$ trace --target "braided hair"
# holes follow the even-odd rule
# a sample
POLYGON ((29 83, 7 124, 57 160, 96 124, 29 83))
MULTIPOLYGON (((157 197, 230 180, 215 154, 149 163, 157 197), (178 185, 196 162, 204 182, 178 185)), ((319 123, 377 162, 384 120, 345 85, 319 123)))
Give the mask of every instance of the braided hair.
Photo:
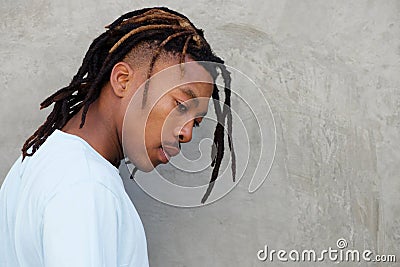
POLYGON ((90 46, 77 73, 73 78, 69 85, 60 89, 45 99, 40 105, 40 109, 46 108, 54 103, 54 107, 43 124, 26 140, 22 148, 22 160, 27 156, 32 156, 52 133, 57 129, 61 129, 72 117, 82 109, 80 128, 84 126, 86 117, 89 107, 99 96, 102 88, 108 82, 113 66, 122 60, 137 45, 144 42, 157 44, 150 62, 143 97, 143 105, 145 104, 149 85, 148 80, 151 75, 155 63, 161 52, 165 51, 180 55, 180 61, 183 62, 187 54, 204 66, 211 75, 215 81, 220 72, 223 79, 225 96, 223 109, 219 102, 219 90, 214 81, 212 96, 218 123, 214 132, 214 142, 211 153, 213 169, 209 185, 201 201, 203 203, 208 199, 218 175, 224 153, 224 133, 225 121, 227 122, 228 140, 229 148, 231 153, 233 182, 235 181, 236 171, 236 162, 232 139, 232 115, 230 109, 231 103, 230 99, 231 95, 230 86, 231 80, 230 73, 226 68, 222 59, 215 55, 207 41, 205 40, 203 30, 196 28, 186 16, 165 7, 156 7, 132 11, 123 15, 107 26, 107 30, 94 40, 90 46), (211 66, 200 61, 219 63, 211 66))

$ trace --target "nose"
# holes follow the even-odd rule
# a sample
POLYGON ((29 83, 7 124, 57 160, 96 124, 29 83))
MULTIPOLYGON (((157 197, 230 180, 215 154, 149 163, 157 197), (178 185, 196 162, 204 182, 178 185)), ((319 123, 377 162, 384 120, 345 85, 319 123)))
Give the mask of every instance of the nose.
POLYGON ((178 134, 180 144, 181 143, 186 143, 191 141, 192 140, 192 136, 193 128, 194 121, 193 120, 188 122, 182 127, 183 128, 179 127, 176 129, 176 133, 178 134))

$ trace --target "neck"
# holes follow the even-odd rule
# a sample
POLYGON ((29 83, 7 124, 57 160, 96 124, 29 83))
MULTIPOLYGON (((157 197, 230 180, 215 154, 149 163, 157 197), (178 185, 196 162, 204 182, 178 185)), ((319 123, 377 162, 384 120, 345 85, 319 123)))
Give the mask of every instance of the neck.
POLYGON ((112 115, 113 113, 111 109, 105 107, 101 103, 103 102, 98 99, 90 105, 86 117, 85 123, 83 127, 79 128, 80 122, 81 124, 82 109, 70 119, 67 123, 61 130, 67 133, 76 135, 83 139, 114 166, 118 167, 121 159, 123 159, 122 143, 116 127, 113 122, 112 115))

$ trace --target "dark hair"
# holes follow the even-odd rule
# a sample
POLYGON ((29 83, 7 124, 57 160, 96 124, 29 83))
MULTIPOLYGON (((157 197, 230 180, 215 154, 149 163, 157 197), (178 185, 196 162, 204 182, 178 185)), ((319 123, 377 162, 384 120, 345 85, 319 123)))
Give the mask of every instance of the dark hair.
MULTIPOLYGON (((230 109, 231 102, 230 98, 231 94, 230 87, 231 80, 230 73, 226 68, 222 59, 215 55, 205 38, 202 30, 195 27, 186 16, 165 7, 157 7, 153 8, 146 8, 126 13, 107 26, 107 30, 93 41, 88 50, 78 71, 68 86, 61 88, 43 101, 40 105, 40 109, 46 108, 54 103, 53 109, 43 124, 25 142, 22 149, 23 159, 34 154, 50 135, 57 129, 61 129, 79 110, 83 108, 80 127, 83 127, 89 106, 99 97, 101 89, 108 82, 111 71, 114 65, 119 62, 137 45, 144 42, 157 44, 151 60, 147 78, 150 78, 155 62, 161 52, 165 51, 180 55, 182 63, 187 53, 196 61, 203 61, 220 63, 211 68, 206 64, 202 64, 212 76, 215 82, 218 75, 218 67, 224 81, 224 88, 225 96, 223 109, 219 102, 218 86, 214 83, 212 96, 218 122, 214 134, 214 143, 211 154, 213 171, 207 190, 201 201, 205 202, 210 194, 218 175, 222 159, 224 155, 224 125, 227 120, 228 142, 231 153, 233 182, 235 181, 236 169, 234 148, 232 142, 232 117, 230 109), (31 148, 31 152, 27 151, 31 148)), ((148 86, 147 82, 144 92, 143 103, 146 101, 148 86)))

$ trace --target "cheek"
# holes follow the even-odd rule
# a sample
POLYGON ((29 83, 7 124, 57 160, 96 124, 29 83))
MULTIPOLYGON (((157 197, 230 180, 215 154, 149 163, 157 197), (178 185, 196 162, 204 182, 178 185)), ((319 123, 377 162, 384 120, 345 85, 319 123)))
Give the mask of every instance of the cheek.
POLYGON ((161 143, 161 136, 163 132, 164 130, 165 132, 165 122, 168 116, 169 112, 165 106, 161 105, 156 105, 151 112, 146 122, 145 133, 146 147, 153 146, 153 145, 158 147, 161 143))

